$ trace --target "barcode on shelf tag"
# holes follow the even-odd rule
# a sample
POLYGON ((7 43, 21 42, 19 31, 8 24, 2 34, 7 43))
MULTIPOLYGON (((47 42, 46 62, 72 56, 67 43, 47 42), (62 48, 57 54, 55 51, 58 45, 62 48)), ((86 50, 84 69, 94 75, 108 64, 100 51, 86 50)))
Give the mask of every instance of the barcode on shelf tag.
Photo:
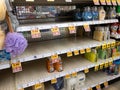
POLYGON ((22 71, 22 66, 20 61, 17 61, 13 63, 12 61, 12 69, 13 73, 19 72, 22 71))
POLYGON ((68 27, 70 35, 71 34, 77 33, 76 32, 76 27, 72 25, 73 26, 70 26, 68 27))
POLYGON ((90 32, 91 30, 89 25, 87 24, 86 24, 83 26, 86 32, 90 32))
POLYGON ((103 44, 102 47, 102 49, 106 49, 106 44, 103 44))
POLYGON ((117 0, 118 5, 120 5, 120 0, 117 0))
POLYGON ((79 53, 84 54, 85 52, 85 50, 83 49, 79 51, 81 52, 79 53))
POLYGON ((77 76, 77 72, 73 72, 75 73, 72 73, 72 77, 76 77, 77 76))
POLYGON ((86 89, 89 90, 94 90, 92 88, 88 88, 90 89, 86 89))
POLYGON ((99 65, 96 65, 94 69, 94 71, 98 71, 99 69, 99 65))
POLYGON ((117 5, 116 0, 111 0, 111 1, 113 5, 117 5))
POLYGON ((97 85, 96 88, 97 90, 101 90, 101 86, 99 85, 97 85))
POLYGON ((57 79, 52 79, 51 82, 51 84, 53 84, 57 83, 57 79))
POLYGON ((100 0, 101 5, 106 5, 106 1, 104 0, 100 0))
POLYGON ((100 69, 103 69, 104 65, 103 63, 101 64, 100 65, 100 69))
POLYGON ((41 33, 39 29, 33 29, 35 30, 31 30, 31 34, 32 38, 40 38, 41 37, 41 33))
POLYGON ((105 62, 105 67, 106 69, 109 65, 109 63, 107 62, 105 62))
POLYGON ((107 5, 111 5, 111 0, 106 0, 107 5))
POLYGON ((58 54, 54 54, 56 55, 52 55, 51 58, 53 60, 58 59, 58 54))
POLYGON ((65 0, 65 2, 72 2, 72 0, 65 0))
POLYGON ((107 46, 107 48, 110 48, 110 43, 108 43, 107 46))
POLYGON ((89 71, 88 67, 87 69, 84 70, 84 73, 88 73, 89 71))
POLYGON ((108 82, 104 82, 104 87, 107 88, 108 88, 108 84, 109 86, 108 82))
POLYGON ((26 2, 34 2, 34 0, 26 0, 26 2))
POLYGON ((79 50, 75 50, 74 53, 74 55, 79 55, 79 50))
POLYGON ((54 0, 46 0, 49 2, 54 2, 54 0))
POLYGON ((72 75, 68 74, 66 76, 65 74, 65 79, 68 79, 72 77, 70 76, 72 75))
POLYGON ((93 0, 95 6, 96 5, 100 5, 99 0, 93 0))
POLYGON ((73 56, 73 54, 70 50, 70 52, 67 52, 67 57, 69 57, 73 56))
POLYGON ((59 36, 60 34, 59 28, 57 27, 55 27, 51 29, 53 36, 59 36))
POLYGON ((87 48, 86 51, 87 53, 91 52, 91 48, 87 48))
POLYGON ((40 83, 34 85, 34 89, 37 90, 41 88, 42 88, 42 84, 40 83))

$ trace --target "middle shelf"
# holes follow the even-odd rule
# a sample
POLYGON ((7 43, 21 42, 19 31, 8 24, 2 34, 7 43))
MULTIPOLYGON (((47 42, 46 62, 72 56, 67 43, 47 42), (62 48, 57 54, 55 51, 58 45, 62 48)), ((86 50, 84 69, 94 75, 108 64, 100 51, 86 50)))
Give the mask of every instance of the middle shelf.
POLYGON ((89 38, 79 38, 81 37, 75 38, 75 37, 73 38, 68 38, 55 40, 47 41, 42 42, 30 43, 28 47, 23 54, 17 57, 12 59, 13 60, 20 60, 20 62, 25 62, 34 60, 42 58, 49 57, 56 54, 64 54, 68 52, 72 51, 72 52, 76 50, 80 50, 88 48, 91 48, 103 45, 104 44, 110 44, 115 43, 115 40, 112 39, 100 42, 101 41, 97 41, 89 38))

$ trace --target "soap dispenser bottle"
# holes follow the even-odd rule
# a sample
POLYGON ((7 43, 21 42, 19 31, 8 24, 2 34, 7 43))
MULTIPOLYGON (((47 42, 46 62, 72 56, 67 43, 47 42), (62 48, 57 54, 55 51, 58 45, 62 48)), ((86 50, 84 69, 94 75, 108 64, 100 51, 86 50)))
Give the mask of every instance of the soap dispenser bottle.
POLYGON ((92 10, 93 20, 98 20, 98 14, 99 16, 98 11, 98 10, 96 6, 91 8, 93 9, 92 10))
POLYGON ((106 13, 103 7, 100 7, 99 12, 99 20, 104 20, 106 16, 106 13))
POLYGON ((81 14, 80 9, 76 9, 74 14, 74 18, 76 21, 80 21, 82 18, 82 12, 81 14))

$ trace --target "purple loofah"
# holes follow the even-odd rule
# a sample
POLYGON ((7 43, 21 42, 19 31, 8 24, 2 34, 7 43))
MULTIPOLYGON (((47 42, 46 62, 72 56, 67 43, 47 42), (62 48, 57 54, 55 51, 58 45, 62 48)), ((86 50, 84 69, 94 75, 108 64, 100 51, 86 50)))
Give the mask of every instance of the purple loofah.
POLYGON ((9 32, 6 37, 5 42, 5 47, 6 51, 11 53, 12 57, 16 57, 17 55, 21 55, 24 51, 28 45, 27 41, 21 33, 17 33, 15 32, 11 33, 9 32))

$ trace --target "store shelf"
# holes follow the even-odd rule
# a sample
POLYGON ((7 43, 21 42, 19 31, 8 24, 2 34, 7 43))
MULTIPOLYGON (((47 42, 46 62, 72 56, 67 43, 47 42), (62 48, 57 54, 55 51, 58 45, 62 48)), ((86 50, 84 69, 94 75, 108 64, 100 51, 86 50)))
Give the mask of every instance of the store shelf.
POLYGON ((99 21, 100 20, 92 21, 85 21, 71 22, 57 23, 52 23, 38 24, 34 24, 24 25, 20 25, 16 30, 17 32, 21 32, 30 31, 37 28, 40 30, 49 29, 56 27, 56 26, 60 28, 61 27, 68 27, 72 25, 73 26, 82 26, 87 24, 90 25, 102 24, 113 23, 118 22, 118 19, 109 19, 111 20, 107 19, 109 20, 105 20, 99 21))
POLYGON ((15 82, 14 78, 15 80, 13 73, 12 75, 11 70, 2 70, 4 71, 0 72, 0 90, 16 90, 15 82))
POLYGON ((116 35, 111 35, 111 38, 118 39, 120 39, 120 35, 118 34, 116 35))
POLYGON ((13 60, 18 60, 18 58, 21 62, 25 62, 34 60, 42 58, 49 57, 52 55, 57 54, 64 54, 70 51, 79 50, 83 49, 90 48, 94 47, 99 46, 106 43, 106 44, 108 43, 112 43, 116 41, 112 39, 105 41, 100 42, 92 39, 84 38, 66 38, 64 39, 52 40, 50 41, 38 42, 31 44, 30 43, 28 47, 23 54, 17 57, 12 59, 13 60))
MULTIPOLYGON (((86 78, 85 83, 81 88, 80 90, 88 90, 90 88, 97 87, 95 86, 100 85, 107 81, 110 81, 119 77, 120 77, 120 74, 118 75, 109 76, 105 73, 101 71, 97 72, 92 72, 88 73, 86 78)), ((45 89, 46 90, 53 90, 55 89, 51 86, 53 85, 48 84, 45 89)), ((106 90, 120 90, 120 89, 103 89, 106 90)), ((64 89, 66 88, 62 89, 62 90, 66 90, 64 89)), ((118 85, 120 85, 119 83, 118 85)), ((117 88, 117 87, 116 86, 116 88, 117 88)), ((119 88, 120 88, 120 87, 119 86, 119 88)))
MULTIPOLYGON (((88 68, 92 68, 93 67, 97 65, 95 64, 99 64, 104 63, 107 61, 105 60, 99 60, 98 63, 93 63, 79 56, 75 56, 75 57, 68 58, 64 58, 62 57, 63 62, 63 66, 64 70, 61 72, 48 73, 46 67, 45 61, 43 60, 39 61, 29 62, 23 64, 23 71, 19 73, 16 73, 16 84, 18 89, 22 88, 26 88, 34 85, 37 83, 46 82, 51 80, 52 79, 62 77, 68 74, 72 74, 73 72, 77 72, 82 71, 88 68)), ((107 59, 108 61, 111 59, 107 59)))
POLYGON ((0 70, 1 70, 5 69, 10 68, 10 62, 8 61, 4 61, 0 62, 0 70))

